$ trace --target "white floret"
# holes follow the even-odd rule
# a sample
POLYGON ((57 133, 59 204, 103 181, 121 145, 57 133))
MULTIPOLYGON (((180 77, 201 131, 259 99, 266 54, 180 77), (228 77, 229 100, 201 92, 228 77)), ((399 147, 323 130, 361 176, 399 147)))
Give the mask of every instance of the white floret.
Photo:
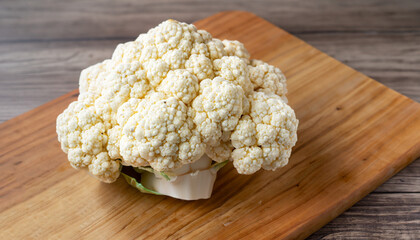
POLYGON ((108 139, 107 150, 110 158, 115 159, 120 159, 122 158, 120 154, 120 140, 122 136, 122 130, 120 126, 119 125, 115 125, 114 127, 109 129, 107 133, 108 135, 108 139))
MULTIPOLYGON (((257 155, 249 156, 246 154, 251 154, 250 149, 260 149, 262 162, 257 164, 254 160, 250 171, 243 174, 250 174, 260 169, 261 167, 267 170, 274 170, 287 164, 291 151, 297 140, 297 131, 298 121, 293 110, 283 101, 281 97, 273 93, 262 92, 255 92, 249 96, 251 108, 249 116, 246 115, 242 117, 232 134, 232 144, 236 149, 232 152, 232 157, 235 167, 244 168, 242 167, 250 165, 250 161, 257 155)), ((247 172, 243 169, 237 170, 241 172, 247 172)))
POLYGON ((250 79, 253 84, 255 90, 261 89, 267 92, 271 92, 281 96, 283 100, 287 102, 286 94, 287 92, 286 79, 282 72, 276 67, 259 60, 252 60, 249 66, 249 73, 250 79))
POLYGON ((143 45, 141 42, 133 41, 132 42, 122 43, 124 44, 119 44, 114 51, 112 57, 112 63, 116 65, 122 63, 130 64, 128 63, 138 62, 144 52, 143 45))
POLYGON ((216 76, 221 77, 237 85, 241 86, 246 95, 250 94, 253 87, 248 75, 248 66, 245 60, 236 56, 224 56, 223 58, 217 59, 213 61, 216 76))
POLYGON ((243 148, 235 149, 232 153, 233 164, 234 166, 240 174, 252 174, 259 170, 261 167, 263 163, 263 152, 261 148, 257 147, 247 147, 243 148))
POLYGON ((220 144, 213 146, 207 145, 205 153, 206 153, 206 155, 216 162, 222 162, 230 159, 232 152, 233 148, 231 143, 230 142, 220 142, 220 144))
POLYGON ((223 40, 224 48, 228 56, 236 56, 245 59, 248 63, 250 56, 250 54, 241 42, 234 40, 235 41, 227 40, 223 40))
POLYGON ((120 173, 120 163, 117 161, 113 160, 109 157, 107 152, 103 152, 95 156, 88 168, 90 173, 95 177, 104 182, 109 183, 113 182, 119 177, 120 173))
POLYGON ((146 73, 138 62, 134 62, 132 63, 121 63, 117 65, 112 69, 108 70, 108 75, 102 82, 102 89, 101 94, 95 101, 95 107, 97 112, 105 122, 114 125, 116 124, 115 117, 119 108, 132 97, 144 97, 151 88, 146 77, 146 73))
MULTIPOLYGON (((94 155, 102 152, 103 148, 106 144, 108 138, 102 134, 106 131, 105 126, 101 118, 96 114, 95 109, 92 104, 92 100, 90 96, 85 96, 88 94, 82 94, 80 98, 84 98, 84 101, 76 101, 70 104, 68 108, 61 114, 57 117, 57 131, 59 140, 62 148, 65 152, 77 149, 82 149, 84 154, 94 155), (89 132, 96 135, 87 134, 89 132)), ((85 167, 85 165, 80 165, 76 163, 77 159, 74 159, 74 166, 79 167, 85 167)))
POLYGON ((246 115, 244 115, 239 121, 235 129, 235 130, 231 136, 232 145, 236 148, 240 148, 248 146, 252 146, 255 145, 256 141, 256 127, 250 116, 246 115))
POLYGON ((198 80, 195 75, 191 74, 189 71, 182 69, 177 69, 179 70, 170 71, 159 87, 158 86, 158 91, 163 93, 169 96, 172 96, 180 100, 186 104, 188 104, 197 96, 199 88, 198 80))
MULTIPOLYGON (((99 154, 105 154, 108 156, 106 149, 108 138, 105 125, 101 118, 95 113, 95 109, 93 105, 91 96, 83 94, 78 98, 81 100, 71 103, 70 105, 63 113, 58 116, 57 121, 57 130, 58 138, 61 143, 62 148, 68 155, 68 160, 74 168, 83 168, 90 167, 98 157, 99 154)), ((107 176, 103 176, 99 172, 94 174, 98 179, 103 180, 104 177, 110 182, 115 181, 119 173, 117 174, 107 176)), ((107 171, 113 171, 111 167, 120 165, 119 161, 112 160, 113 164, 109 165, 110 169, 106 169, 105 165, 103 173, 107 171)))
POLYGON ((169 70, 170 70, 169 66, 166 62, 161 59, 153 59, 143 64, 145 69, 146 69, 146 75, 148 80, 153 87, 157 87, 162 81, 166 76, 169 70))
POLYGON ((123 128, 123 133, 121 141, 121 154, 125 162, 135 166, 142 166, 146 162, 159 171, 165 171, 180 167, 183 164, 187 164, 193 162, 202 156, 204 152, 204 145, 188 113, 188 108, 180 101, 175 98, 171 97, 170 98, 157 101, 151 101, 145 100, 145 109, 141 109, 129 119, 123 128))
POLYGON ((194 54, 187 60, 185 65, 187 70, 196 76, 199 81, 209 78, 209 79, 213 79, 214 75, 212 62, 209 58, 202 54, 196 55, 198 54, 194 54))
POLYGON ((100 92, 100 88, 97 86, 101 84, 100 83, 106 76, 105 71, 106 73, 106 67, 108 63, 109 65, 110 60, 105 60, 104 62, 98 63, 87 68, 82 71, 80 75, 79 82, 79 92, 82 93, 90 92, 92 95, 93 93, 97 94, 100 92))
POLYGON ((222 58, 223 56, 227 56, 227 54, 224 48, 224 45, 222 41, 214 38, 213 40, 207 43, 208 50, 209 52, 209 56, 211 60, 214 60, 222 58))
POLYGON ((137 111, 138 105, 143 101, 140 99, 132 98, 125 103, 121 105, 117 112, 116 118, 117 124, 117 126, 124 126, 130 117, 134 115, 137 111))
POLYGON ((235 127, 243 111, 242 106, 244 95, 242 88, 222 78, 216 78, 212 80, 206 79, 200 83, 200 95, 196 98, 192 104, 192 108, 194 109, 194 122, 197 126, 198 131, 200 132, 204 142, 212 146, 217 145, 224 131, 232 131, 235 127))
POLYGON ((209 49, 207 45, 208 42, 194 42, 190 54, 190 56, 197 55, 202 55, 208 58, 210 55, 209 49))
POLYGON ((211 145, 207 145, 206 150, 206 155, 210 157, 213 160, 217 162, 222 162, 230 159, 230 157, 234 148, 233 147, 231 143, 231 133, 232 132, 228 131, 227 132, 223 132, 223 133, 220 140, 217 144, 213 146, 211 145))

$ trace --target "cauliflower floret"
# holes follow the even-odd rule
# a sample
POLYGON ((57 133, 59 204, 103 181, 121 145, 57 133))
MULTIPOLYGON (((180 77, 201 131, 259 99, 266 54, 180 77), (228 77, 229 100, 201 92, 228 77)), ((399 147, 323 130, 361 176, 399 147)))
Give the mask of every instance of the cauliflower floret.
POLYGON ((148 163, 156 170, 161 171, 167 171, 179 167, 183 164, 187 164, 193 162, 202 156, 204 152, 204 146, 198 132, 194 127, 192 120, 189 115, 188 109, 185 104, 173 97, 156 101, 144 100, 145 109, 141 109, 129 119, 123 128, 123 133, 121 141, 121 154, 125 161, 133 166, 142 166, 148 163))
POLYGON ((174 49, 182 50, 180 51, 184 52, 190 52, 194 40, 194 36, 201 38, 197 32, 195 26, 189 24, 183 23, 171 19, 161 23, 155 28, 151 29, 148 33, 149 36, 152 37, 159 51, 161 57, 169 50, 174 49))
POLYGON ((197 33, 200 34, 201 38, 202 38, 204 43, 207 43, 213 39, 210 33, 204 30, 197 30, 197 33))
POLYGON ((107 133, 108 135, 108 139, 107 150, 110 158, 111 157, 113 159, 120 159, 122 158, 120 154, 120 144, 119 142, 121 138, 122 134, 122 130, 120 126, 119 125, 115 125, 113 128, 109 129, 107 133))
POLYGON ((282 97, 287 104, 286 92, 287 93, 286 79, 282 72, 278 68, 259 60, 252 60, 249 66, 249 73, 250 79, 253 84, 255 90, 261 89, 267 92, 272 92, 282 97))
POLYGON ((168 70, 171 69, 171 70, 183 68, 186 61, 189 57, 194 45, 206 42, 205 41, 202 36, 193 25, 178 22, 174 20, 169 20, 162 23, 157 27, 152 29, 145 35, 140 36, 136 41, 140 42, 151 49, 146 50, 151 53, 150 56, 155 56, 157 52, 157 58, 160 58, 167 63, 168 70))
POLYGON ((198 55, 197 54, 193 54, 187 61, 185 65, 187 70, 193 74, 196 75, 198 80, 201 81, 208 78, 209 79, 213 79, 214 75, 212 62, 209 58, 202 54, 198 55))
POLYGON ((184 65, 189 56, 189 54, 180 50, 176 49, 174 50, 170 50, 165 53, 162 57, 162 58, 168 65, 171 70, 182 68, 184 68, 184 65))
POLYGON ((210 56, 209 49, 206 43, 200 42, 198 43, 194 43, 190 53, 190 56, 197 55, 202 55, 206 57, 208 57, 210 56))
POLYGON ((142 97, 146 95, 150 87, 145 77, 145 71, 142 70, 139 63, 133 63, 127 64, 123 63, 118 65, 113 69, 109 71, 107 76, 102 83, 102 87, 101 96, 96 99, 95 104, 96 110, 106 123, 114 125, 116 124, 115 117, 120 106, 134 96, 137 97, 142 97))
POLYGON ((211 60, 215 60, 224 57, 222 56, 227 56, 227 54, 224 48, 224 45, 222 41, 218 39, 213 38, 213 40, 207 43, 208 50, 209 52, 209 56, 211 60))
POLYGON ((249 53, 242 43, 238 41, 222 40, 224 41, 222 41, 225 47, 226 48, 224 48, 228 56, 236 56, 245 59, 248 63, 249 61, 250 55, 249 53))
MULTIPOLYGON (((71 103, 67 109, 57 117, 57 130, 58 138, 61 143, 62 148, 68 155, 68 159, 72 166, 77 169, 89 167, 97 159, 97 155, 105 152, 107 156, 106 147, 108 139, 105 125, 100 117, 95 113, 95 109, 93 103, 92 95, 86 94, 81 94, 78 101, 71 103)), ((114 178, 108 177, 107 182, 115 181, 118 175, 113 174, 114 178)), ((113 160, 113 165, 119 165, 120 163, 113 160)), ((102 180, 100 175, 96 174, 93 174, 102 180)), ((110 169, 105 169, 104 171, 112 170, 110 169)))
POLYGON ((217 76, 221 77, 238 85, 241 86, 247 96, 252 90, 252 84, 248 76, 248 67, 246 61, 236 56, 225 56, 220 59, 213 60, 216 77, 217 76))
POLYGON ((193 101, 192 106, 194 110, 194 122, 197 126, 198 131, 200 132, 204 142, 212 146, 217 145, 224 131, 232 131, 235 127, 242 113, 242 99, 245 97, 242 88, 222 78, 216 78, 212 80, 206 79, 200 83, 200 95, 193 101))
POLYGON ((87 68, 82 71, 79 80, 79 92, 82 93, 90 92, 92 95, 93 93, 98 94, 99 91, 100 93, 100 88, 98 89, 99 82, 101 82, 106 75, 103 74, 106 72, 106 67, 108 63, 109 65, 110 60, 106 60, 102 62, 94 65, 87 68))
MULTIPOLYGON (((106 144, 107 138, 103 134, 106 130, 102 120, 96 113, 93 104, 93 96, 87 93, 79 95, 79 101, 72 102, 64 112, 57 117, 57 132, 62 149, 66 152, 76 149, 83 149, 85 154, 94 155, 102 152, 103 148, 106 144), (100 133, 96 136, 91 136, 84 132, 88 131, 91 133, 100 133)), ((85 167, 84 163, 81 165, 75 162, 75 166, 85 167)))
POLYGON ((208 145, 205 152, 207 156, 211 158, 214 161, 218 162, 222 162, 230 159, 230 157, 232 153, 233 148, 231 143, 230 142, 221 142, 219 145, 213 146, 208 145))
POLYGON ((274 170, 287 164, 291 151, 297 140, 296 134, 298 123, 293 110, 284 102, 280 96, 262 91, 263 92, 254 92, 250 97, 250 102, 251 108, 249 116, 243 116, 232 134, 232 144, 236 149, 232 152, 232 157, 235 167, 239 167, 238 172, 246 174, 251 174, 260 169, 261 167, 267 170, 274 170), (256 148, 260 149, 259 153, 263 162, 254 161, 256 154, 256 148), (249 166, 253 166, 247 170, 246 170, 249 166))
POLYGON ((139 61, 145 66, 147 65, 149 61, 151 61, 155 60, 159 58, 158 53, 157 47, 153 45, 149 45, 144 43, 145 44, 141 52, 139 61))
POLYGON ((208 145, 205 152, 208 157, 217 162, 222 162, 230 159, 230 157, 232 153, 233 147, 230 140, 231 136, 231 132, 223 132, 222 136, 219 143, 218 144, 214 146, 208 145))
POLYGON ((136 99, 132 98, 125 103, 121 105, 121 106, 118 110, 116 117, 118 125, 121 126, 125 125, 129 118, 137 112, 137 107, 141 102, 143 100, 139 99, 136 99))
POLYGON ((198 81, 196 77, 186 70, 178 69, 179 70, 170 71, 167 77, 166 77, 158 88, 158 91, 164 93, 169 96, 172 96, 182 101, 187 104, 193 100, 197 96, 199 88, 198 81))
POLYGON ((146 76, 150 83, 153 87, 157 87, 166 76, 169 70, 169 68, 168 64, 164 61, 160 59, 155 60, 153 59, 144 64, 145 69, 147 69, 147 71, 146 76))
POLYGON ((255 145, 256 141, 256 130, 255 123, 254 123, 249 115, 244 115, 239 121, 234 131, 231 136, 232 145, 236 148, 241 148, 247 146, 251 146, 255 145))
POLYGON ((116 65, 122 63, 128 63, 137 62, 141 57, 144 51, 143 50, 143 45, 141 42, 135 41, 131 41, 133 42, 128 42, 123 44, 119 44, 113 53, 112 58, 112 63, 116 65))
POLYGON ((238 173, 243 174, 252 174, 259 170, 261 167, 263 163, 263 151, 258 147, 245 147, 247 148, 243 148, 235 149, 232 153, 233 164, 236 169, 237 169, 238 173))
POLYGON ((95 177, 104 182, 109 183, 113 182, 119 177, 120 173, 120 166, 121 166, 119 162, 111 159, 106 152, 103 152, 95 156, 91 163, 88 167, 90 173, 95 177))

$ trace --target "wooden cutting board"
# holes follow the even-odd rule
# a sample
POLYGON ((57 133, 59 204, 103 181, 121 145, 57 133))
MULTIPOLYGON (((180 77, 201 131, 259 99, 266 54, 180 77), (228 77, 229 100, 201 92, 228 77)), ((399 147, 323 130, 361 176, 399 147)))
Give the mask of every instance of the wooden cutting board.
POLYGON ((294 149, 289 165, 275 172, 262 171, 250 176, 238 175, 231 165, 220 170, 212 199, 188 202, 167 197, 143 194, 132 188, 121 178, 114 184, 106 184, 93 179, 86 172, 73 170, 66 160, 66 156, 60 149, 55 130, 55 119, 78 95, 77 90, 0 125, 0 239, 113 239, 152 238, 219 239, 304 238, 340 214, 420 155, 420 105, 330 57, 297 38, 252 14, 244 12, 224 12, 195 23, 197 27, 208 31, 218 38, 236 39, 244 43, 253 58, 262 59, 282 69, 288 79, 289 101, 300 120, 298 144, 294 149))

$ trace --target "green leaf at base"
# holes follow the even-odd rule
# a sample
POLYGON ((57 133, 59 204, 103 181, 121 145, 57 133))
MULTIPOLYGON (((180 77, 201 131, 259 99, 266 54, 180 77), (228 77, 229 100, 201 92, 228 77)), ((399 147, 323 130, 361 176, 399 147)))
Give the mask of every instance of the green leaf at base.
POLYGON ((149 189, 145 187, 140 183, 133 177, 126 175, 128 174, 121 173, 121 175, 123 175, 127 183, 133 187, 144 193, 149 193, 157 195, 164 195, 160 193, 149 189))
POLYGON ((212 164, 211 167, 217 171, 226 165, 229 161, 230 160, 228 160, 221 162, 212 164))
POLYGON ((169 181, 172 179, 164 172, 155 171, 153 168, 149 167, 133 167, 135 171, 141 174, 144 171, 155 174, 157 173, 161 175, 163 177, 168 181, 169 181))

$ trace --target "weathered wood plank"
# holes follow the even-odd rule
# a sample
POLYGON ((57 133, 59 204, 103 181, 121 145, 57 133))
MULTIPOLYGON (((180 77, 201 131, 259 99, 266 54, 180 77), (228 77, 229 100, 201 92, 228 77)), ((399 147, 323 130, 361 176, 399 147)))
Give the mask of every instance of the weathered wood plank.
POLYGON ((232 10, 240 10, 251 11, 292 33, 311 32, 351 32, 382 31, 387 32, 420 31, 420 6, 417 0, 357 0, 349 2, 345 1, 328 0, 324 1, 286 0, 243 1, 239 0, 228 1, 220 0, 213 1, 201 0, 172 1, 162 0, 145 0, 141 1, 129 0, 118 1, 82 0, 69 1, 63 0, 42 0, 36 1, 14 0, 3 0, 0 4, 0 41, 62 39, 131 37, 146 30, 167 18, 174 18, 183 21, 191 22, 221 11, 232 10))
MULTIPOLYGON (((418 159, 412 163, 400 172, 386 182, 375 190, 374 192, 379 193, 419 193, 418 197, 420 198, 420 159, 418 159)), ((397 204, 394 206, 398 206, 397 204)))
POLYGON ((345 212, 338 218, 335 219, 308 238, 309 240, 322 239, 352 239, 356 240, 367 239, 417 239, 420 235, 420 226, 419 222, 420 210, 420 194, 398 194, 386 193, 384 194, 372 193, 357 203, 351 208, 345 212))
POLYGON ((7 120, 64 94, 78 87, 78 78, 81 70, 88 66, 100 61, 111 56, 113 50, 119 41, 84 41, 82 42, 63 42, 41 43, 26 43, 0 44, 0 86, 0 122, 7 120))

